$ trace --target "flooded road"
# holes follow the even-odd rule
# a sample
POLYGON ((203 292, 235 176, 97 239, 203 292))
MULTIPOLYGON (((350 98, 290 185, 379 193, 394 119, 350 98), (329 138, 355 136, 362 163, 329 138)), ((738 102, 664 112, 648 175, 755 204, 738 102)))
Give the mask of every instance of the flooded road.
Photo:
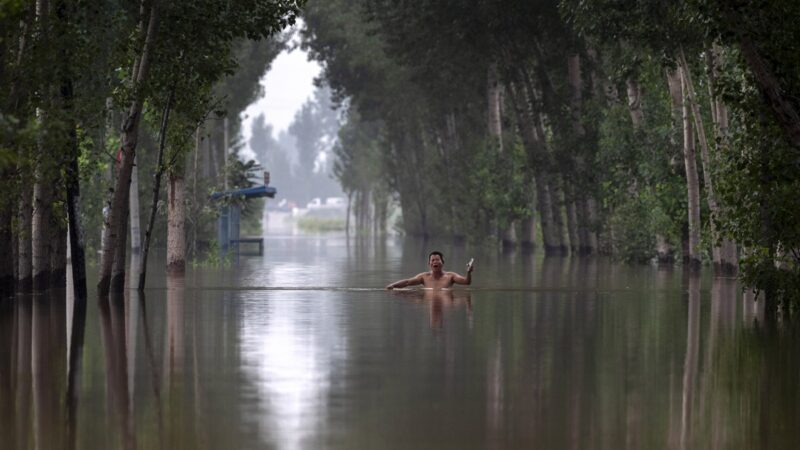
POLYGON ((93 294, 84 306, 64 301, 64 291, 3 301, 0 310, 0 449, 91 448, 95 449, 354 448, 792 448, 800 437, 800 336, 790 328, 767 333, 760 324, 758 306, 744 298, 734 279, 684 276, 679 269, 619 265, 602 258, 571 259, 519 254, 501 255, 445 245, 396 240, 379 243, 324 235, 267 237, 264 257, 243 257, 229 268, 194 268, 179 278, 150 273, 145 294, 99 300, 93 294), (463 271, 467 260, 476 257, 472 287, 448 292, 384 291, 385 284, 424 271, 429 250, 443 250, 446 270, 463 271))

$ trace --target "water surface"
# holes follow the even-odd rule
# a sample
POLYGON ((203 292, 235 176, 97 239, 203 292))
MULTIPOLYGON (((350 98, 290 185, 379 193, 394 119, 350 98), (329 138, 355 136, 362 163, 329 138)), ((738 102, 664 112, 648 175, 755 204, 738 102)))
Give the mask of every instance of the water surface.
POLYGON ((462 247, 436 246, 445 253, 445 269, 462 271, 470 257, 475 257, 474 285, 449 292, 383 291, 385 284, 425 270, 426 255, 435 245, 397 240, 378 242, 325 235, 269 237, 264 257, 243 257, 229 268, 191 268, 184 277, 167 277, 154 269, 143 297, 132 291, 120 298, 99 299, 93 294, 84 308, 64 300, 64 291, 0 302, 0 449, 85 448, 108 449, 335 448, 793 448, 800 436, 798 335, 789 327, 767 332, 760 324, 758 306, 743 296, 734 279, 686 276, 678 269, 619 265, 603 258, 544 258, 540 255, 488 253, 462 247))

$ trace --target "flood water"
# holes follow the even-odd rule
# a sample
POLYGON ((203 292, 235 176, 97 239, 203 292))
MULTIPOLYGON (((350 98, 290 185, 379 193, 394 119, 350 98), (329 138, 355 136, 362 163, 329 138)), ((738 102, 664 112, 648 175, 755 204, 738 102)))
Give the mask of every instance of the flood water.
POLYGON ((184 278, 168 278, 153 271, 143 297, 131 291, 125 297, 100 300, 92 294, 85 306, 64 300, 64 291, 0 302, 0 448, 15 449, 201 449, 566 448, 794 448, 800 440, 800 336, 788 325, 766 332, 757 305, 744 297, 734 279, 684 276, 680 269, 617 265, 603 258, 544 258, 539 254, 496 254, 473 249, 391 239, 384 242, 349 240, 339 235, 268 237, 264 257, 243 257, 229 268, 190 268, 184 278), (470 257, 475 257, 474 285, 449 292, 384 291, 385 284, 426 270, 426 254, 435 248, 445 252, 445 269, 461 271, 470 257))

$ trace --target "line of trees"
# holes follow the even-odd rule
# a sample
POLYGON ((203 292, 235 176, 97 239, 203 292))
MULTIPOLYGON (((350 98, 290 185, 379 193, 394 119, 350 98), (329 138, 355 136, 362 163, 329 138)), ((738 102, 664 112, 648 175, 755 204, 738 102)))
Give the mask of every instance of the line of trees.
POLYGON ((722 274, 740 271, 746 283, 764 292, 771 310, 781 301, 796 302, 800 288, 800 200, 796 195, 800 177, 797 165, 800 77, 795 21, 800 14, 797 2, 718 2, 582 1, 572 0, 459 2, 452 0, 425 0, 418 2, 310 0, 305 11, 304 45, 324 66, 324 79, 348 114, 340 135, 335 172, 348 195, 366 199, 355 204, 374 212, 374 220, 385 223, 387 199, 394 196, 401 206, 405 233, 422 236, 450 236, 459 241, 481 241, 489 237, 506 247, 541 247, 546 254, 612 254, 629 261, 681 261, 695 269, 705 258, 722 274))
POLYGON ((233 134, 238 132, 238 113, 258 94, 258 80, 283 45, 281 39, 266 40, 295 22, 303 0, 181 1, 144 0, 132 3, 109 0, 91 4, 76 0, 0 1, 0 135, 0 169, 4 194, 0 206, 0 252, 6 256, 0 264, 0 285, 3 291, 41 289, 64 284, 67 264, 67 228, 76 294, 84 298, 86 291, 84 223, 95 236, 102 227, 102 240, 95 244, 100 251, 98 290, 101 294, 124 288, 129 231, 134 254, 140 249, 139 206, 151 208, 144 241, 145 249, 151 240, 153 220, 161 196, 157 180, 164 174, 168 204, 168 269, 182 271, 185 265, 185 222, 190 222, 192 242, 196 242, 207 212, 206 191, 236 176, 227 172, 233 134), (143 188, 154 195, 140 205, 139 190, 143 188), (187 197, 186 173, 190 173, 192 199, 187 197), (156 179, 139 182, 139 174, 156 174, 156 179), (227 111, 233 119, 219 120, 227 111))

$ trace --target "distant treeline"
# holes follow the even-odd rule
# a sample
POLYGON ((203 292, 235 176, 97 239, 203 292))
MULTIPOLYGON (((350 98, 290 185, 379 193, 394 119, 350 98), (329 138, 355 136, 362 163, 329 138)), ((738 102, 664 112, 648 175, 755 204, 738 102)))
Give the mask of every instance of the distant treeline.
POLYGON ((347 111, 347 123, 340 132, 335 172, 363 220, 385 224, 391 198, 396 198, 403 210, 402 228, 407 234, 479 242, 492 239, 506 247, 540 248, 547 254, 611 254, 628 261, 682 261, 691 269, 708 260, 720 272, 740 272, 746 284, 762 291, 769 300, 796 300, 800 295, 800 80, 800 27, 800 3, 789 0, 751 2, 696 0, 685 2, 544 0, 460 1, 310 0, 305 8, 303 44, 324 67, 324 78, 347 111))

